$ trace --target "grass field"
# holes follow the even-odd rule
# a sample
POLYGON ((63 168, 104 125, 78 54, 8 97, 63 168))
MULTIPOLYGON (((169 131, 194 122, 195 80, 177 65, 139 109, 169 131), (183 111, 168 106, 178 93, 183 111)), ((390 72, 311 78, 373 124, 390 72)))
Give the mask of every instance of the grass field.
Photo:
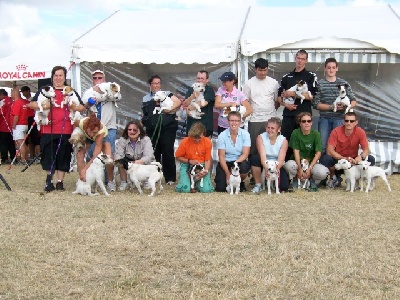
POLYGON ((322 189, 316 193, 301 191, 279 195, 253 195, 249 192, 234 196, 219 193, 203 194, 176 194, 171 187, 164 185, 164 191, 153 198, 127 191, 114 193, 110 196, 87 197, 73 195, 77 173, 66 175, 66 192, 42 193, 46 174, 36 164, 23 173, 20 166, 14 166, 8 175, 6 166, 0 166, 0 171, 12 188, 10 193, 0 181, 0 299, 400 299, 400 190, 399 175, 388 176, 393 192, 389 193, 383 181, 378 178, 377 189, 367 194, 357 191, 351 194, 339 189, 333 191, 322 189))

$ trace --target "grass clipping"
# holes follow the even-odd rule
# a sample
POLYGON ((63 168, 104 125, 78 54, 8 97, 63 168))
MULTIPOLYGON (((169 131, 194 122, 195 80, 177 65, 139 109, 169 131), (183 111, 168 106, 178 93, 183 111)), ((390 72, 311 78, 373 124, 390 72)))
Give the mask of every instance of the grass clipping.
POLYGON ((321 189, 314 194, 302 190, 280 195, 254 195, 249 192, 231 196, 224 193, 196 194, 179 194, 174 192, 174 187, 164 186, 164 191, 152 198, 145 195, 139 196, 136 190, 113 193, 110 197, 101 196, 91 197, 72 195, 77 177, 77 173, 67 174, 64 185, 67 191, 43 193, 45 174, 38 165, 31 166, 24 174, 17 165, 7 174, 4 164, 0 171, 14 191, 10 192, 0 182, 0 299, 400 299, 399 253, 400 193, 399 175, 388 176, 393 192, 389 193, 383 180, 377 179, 377 189, 367 194, 359 191, 349 193, 340 188, 333 190, 321 189))

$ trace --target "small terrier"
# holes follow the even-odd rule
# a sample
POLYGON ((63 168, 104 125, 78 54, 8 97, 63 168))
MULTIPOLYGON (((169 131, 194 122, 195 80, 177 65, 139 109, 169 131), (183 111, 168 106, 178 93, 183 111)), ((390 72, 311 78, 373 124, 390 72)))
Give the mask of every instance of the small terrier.
POLYGON ((276 194, 280 194, 279 187, 279 181, 278 183, 279 177, 277 167, 279 163, 278 161, 274 161, 270 160, 271 161, 266 160, 265 162, 267 166, 267 170, 262 170, 262 175, 263 189, 265 189, 265 178, 266 180, 267 179, 267 183, 268 193, 270 196, 271 192, 271 188, 272 184, 275 184, 276 194), (265 173, 266 171, 270 175, 266 178, 265 173))
POLYGON ((155 107, 153 111, 153 115, 154 114, 158 113, 161 114, 163 110, 171 110, 173 106, 173 100, 169 97, 165 91, 157 91, 155 95, 154 96, 154 101, 158 102, 160 105, 159 107, 155 107))
POLYGON ((202 115, 204 115, 205 114, 201 112, 201 107, 205 107, 205 103, 204 94, 205 88, 202 82, 197 82, 192 85, 194 92, 198 93, 198 96, 191 101, 190 105, 191 105, 196 109, 194 110, 188 110, 189 115, 193 118, 196 119, 201 119, 202 115))
POLYGON ((346 106, 346 108, 345 113, 349 112, 351 103, 347 95, 347 92, 348 84, 339 85, 341 84, 337 85, 339 91, 339 95, 336 99, 333 104, 333 111, 336 112, 337 110, 337 104, 341 103, 346 106))
POLYGON ((228 192, 229 192, 232 196, 235 188, 235 194, 238 195, 240 190, 241 177, 240 174, 240 163, 236 162, 234 162, 232 167, 231 168, 231 173, 229 181, 229 188, 228 192))
MULTIPOLYGON (((80 106, 80 102, 78 98, 75 93, 75 90, 70 86, 65 86, 63 89, 62 94, 64 95, 64 99, 61 103, 61 108, 63 108, 65 104, 66 105, 71 106, 72 104, 76 106, 80 106)), ((71 122, 71 124, 75 124, 73 123, 81 119, 81 115, 79 111, 74 111, 70 109, 70 113, 69 115, 71 122)))
POLYGON ((386 177, 386 171, 379 167, 375 166, 370 166, 371 163, 367 161, 367 158, 366 160, 362 160, 360 163, 361 167, 361 173, 360 188, 362 192, 363 190, 363 178, 366 178, 367 184, 365 192, 367 192, 372 189, 375 188, 375 182, 377 177, 381 177, 388 187, 389 192, 391 192, 391 188, 389 183, 386 177), (372 187, 370 190, 371 184, 371 180, 372 182, 372 187))
MULTIPOLYGON (((199 164, 196 164, 192 166, 189 173, 190 174, 191 184, 191 192, 195 192, 195 183, 200 180, 196 179, 196 175, 200 173, 202 173, 206 171, 203 165, 199 164)), ((203 188, 203 177, 202 177, 199 184, 201 188, 202 186, 203 188)))
MULTIPOLYGON (((306 97, 302 94, 304 93, 308 93, 311 98, 311 93, 312 92, 308 91, 308 87, 307 83, 303 80, 300 80, 298 83, 289 89, 287 90, 290 91, 295 91, 298 98, 299 97, 300 99, 301 105, 306 97)), ((283 101, 284 102, 287 104, 293 104, 295 103, 295 99, 291 97, 287 98, 284 98, 283 101)))
MULTIPOLYGON (((304 174, 308 170, 309 166, 309 162, 308 160, 303 158, 300 162, 301 168, 304 174)), ((305 189, 309 187, 310 185, 310 183, 308 179, 306 179, 305 178, 304 183, 302 188, 305 189)), ((301 180, 302 179, 298 178, 298 189, 300 189, 301 187, 301 180)))
POLYGON ((40 130, 40 126, 43 125, 48 125, 50 122, 48 118, 48 116, 50 112, 50 108, 45 110, 43 108, 44 105, 53 104, 51 105, 57 106, 59 106, 55 104, 54 98, 56 95, 54 90, 53 87, 49 86, 44 86, 41 90, 38 96, 37 100, 37 104, 39 109, 35 113, 34 119, 37 125, 37 129, 40 130))
POLYGON ((159 162, 152 162, 147 165, 137 164, 132 161, 128 161, 128 168, 127 173, 131 182, 135 185, 138 191, 141 196, 143 192, 141 188, 141 183, 147 182, 152 191, 148 196, 151 197, 155 195, 156 189, 156 183, 159 183, 159 187, 160 193, 163 189, 161 182, 163 177, 162 166, 159 162))
POLYGON ((244 122, 243 118, 246 112, 246 107, 242 105, 238 105, 236 106, 226 107, 224 108, 222 116, 225 117, 227 117, 230 112, 235 111, 239 112, 241 116, 241 126, 243 126, 245 121, 244 122))

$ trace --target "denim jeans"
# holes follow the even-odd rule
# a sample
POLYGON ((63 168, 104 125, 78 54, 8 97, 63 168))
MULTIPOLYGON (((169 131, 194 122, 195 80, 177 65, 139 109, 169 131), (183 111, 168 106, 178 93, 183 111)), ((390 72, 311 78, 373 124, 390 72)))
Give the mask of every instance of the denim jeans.
POLYGON ((343 125, 343 119, 320 117, 318 123, 318 130, 321 136, 322 148, 322 153, 324 154, 326 150, 327 146, 328 139, 330 134, 333 129, 342 125, 343 125))

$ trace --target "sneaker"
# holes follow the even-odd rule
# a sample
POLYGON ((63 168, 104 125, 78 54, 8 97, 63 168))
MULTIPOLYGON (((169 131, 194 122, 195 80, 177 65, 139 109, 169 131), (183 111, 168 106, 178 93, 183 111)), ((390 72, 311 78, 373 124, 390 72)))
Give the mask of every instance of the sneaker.
POLYGON ((247 191, 245 185, 244 181, 243 183, 242 181, 240 184, 240 192, 246 192, 247 191))
POLYGON ((120 182, 119 191, 124 191, 127 187, 128 183, 127 185, 127 182, 123 181, 120 182))
POLYGON ((107 187, 110 192, 115 192, 116 190, 116 186, 115 182, 111 181, 110 181, 107 183, 107 187))
POLYGON ((262 190, 261 184, 256 184, 252 190, 252 193, 257 194, 259 194, 262 190))
POLYGON ((331 178, 330 178, 327 183, 327 188, 332 189, 339 184, 338 183, 338 182, 336 178, 335 179, 331 178))
POLYGON ((176 183, 172 181, 168 181, 166 184, 169 186, 172 186, 176 183))
POLYGON ((56 184, 56 185, 55 189, 59 191, 63 191, 65 190, 63 186, 63 182, 62 181, 58 181, 56 184))
POLYGON ((45 193, 46 192, 50 192, 55 190, 55 188, 52 182, 48 183, 47 181, 46 184, 44 188, 45 193))
POLYGON ((20 161, 22 160, 18 161, 17 165, 19 165, 26 166, 27 165, 27 161, 20 161))
POLYGON ((310 179, 310 189, 317 189, 317 186, 314 180, 312 179, 310 179))

